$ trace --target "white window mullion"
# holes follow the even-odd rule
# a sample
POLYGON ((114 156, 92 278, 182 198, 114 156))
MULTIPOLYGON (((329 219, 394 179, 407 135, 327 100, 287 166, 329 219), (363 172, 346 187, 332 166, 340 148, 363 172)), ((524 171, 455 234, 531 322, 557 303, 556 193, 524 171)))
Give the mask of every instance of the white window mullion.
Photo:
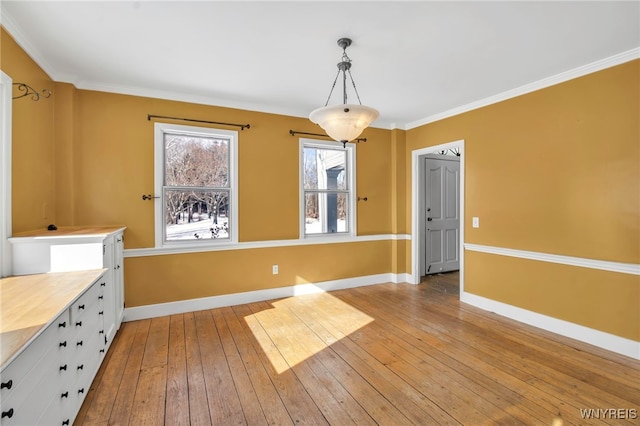
POLYGON ((355 185, 355 147, 351 144, 344 148, 337 143, 305 139, 300 139, 300 238, 324 236, 356 236, 355 185), (315 202, 315 226, 307 225, 307 201, 308 197, 313 197, 315 202), (305 183, 311 184, 311 188, 305 188, 305 183), (336 196, 333 200, 329 198, 332 194, 336 196), (340 206, 344 206, 345 213, 340 206))

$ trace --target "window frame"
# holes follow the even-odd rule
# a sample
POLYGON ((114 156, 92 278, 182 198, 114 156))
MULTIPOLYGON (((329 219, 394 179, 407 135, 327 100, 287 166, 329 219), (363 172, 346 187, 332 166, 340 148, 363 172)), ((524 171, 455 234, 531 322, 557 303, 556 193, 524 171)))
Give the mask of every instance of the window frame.
POLYGON ((299 238, 303 239, 353 237, 357 236, 356 181, 356 151, 354 143, 348 143, 344 148, 340 142, 300 138, 299 141, 299 238), (347 194, 347 221, 348 231, 331 233, 325 232, 311 234, 307 234, 305 225, 306 215, 306 199, 305 195, 307 192, 304 187, 304 148, 311 148, 328 149, 342 151, 346 152, 346 174, 345 178, 347 185, 347 191, 341 190, 339 191, 347 194))
MULTIPOLYGON (((164 123, 154 123, 154 188, 155 192, 154 207, 155 248, 182 248, 207 247, 237 244, 238 238, 238 131, 164 123), (229 141, 228 145, 229 159, 229 199, 228 203, 230 212, 228 219, 229 227, 229 238, 223 239, 194 239, 175 241, 166 241, 165 204, 165 188, 174 188, 174 186, 164 186, 165 173, 165 144, 164 137, 167 133, 172 134, 211 138, 225 139, 229 141)), ((176 190, 182 188, 175 185, 176 190)))

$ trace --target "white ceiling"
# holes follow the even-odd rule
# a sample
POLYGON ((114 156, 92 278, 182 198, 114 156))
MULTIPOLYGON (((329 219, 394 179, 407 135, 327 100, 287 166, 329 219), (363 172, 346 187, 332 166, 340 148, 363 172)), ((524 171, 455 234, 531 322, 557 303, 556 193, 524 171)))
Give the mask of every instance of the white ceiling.
MULTIPOLYGON (((597 63, 623 62, 640 56, 640 1, 570 2, 472 2, 293 1, 285 2, 263 1, 73 1, 1 1, 0 22, 53 80, 72 83, 79 88, 162 98, 306 117, 310 111, 325 104, 342 52, 336 43, 341 36, 354 39, 347 51, 353 62, 352 73, 363 104, 379 109, 381 117, 373 126, 408 128, 450 112, 479 105, 503 96, 597 63)), ((336 89, 330 103, 341 103, 341 89, 336 89)), ((357 102, 351 91, 349 100, 357 102)))

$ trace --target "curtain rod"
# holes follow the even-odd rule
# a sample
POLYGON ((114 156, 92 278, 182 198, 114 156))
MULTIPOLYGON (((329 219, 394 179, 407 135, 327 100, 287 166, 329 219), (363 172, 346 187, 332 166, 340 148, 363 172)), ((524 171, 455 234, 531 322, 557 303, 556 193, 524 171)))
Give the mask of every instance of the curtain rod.
POLYGON ((165 116, 158 115, 148 114, 147 118, 150 122, 152 118, 177 120, 184 121, 202 123, 231 126, 240 127, 242 131, 246 128, 249 129, 251 124, 239 124, 219 122, 204 120, 193 119, 165 116))
MULTIPOLYGON (((314 136, 329 138, 331 137, 325 134, 313 133, 298 131, 293 130, 289 130, 289 134, 294 137, 296 134, 314 136)), ((353 140, 358 143, 363 142, 367 142, 367 138, 358 138, 353 140)))

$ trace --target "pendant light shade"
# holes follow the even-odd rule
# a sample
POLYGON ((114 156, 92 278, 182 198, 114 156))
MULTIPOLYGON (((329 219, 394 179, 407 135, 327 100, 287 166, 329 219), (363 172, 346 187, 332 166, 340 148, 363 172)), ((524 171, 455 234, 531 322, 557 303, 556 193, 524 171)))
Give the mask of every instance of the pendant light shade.
POLYGON ((321 126, 330 137, 337 141, 348 142, 357 138, 363 131, 368 126, 379 117, 379 112, 373 108, 361 105, 349 104, 336 105, 321 107, 311 112, 310 117, 311 121, 321 126))
POLYGON ((311 112, 309 117, 311 121, 321 126, 328 136, 335 140, 343 143, 343 145, 355 139, 374 121, 379 117, 379 113, 376 109, 362 105, 354 82, 350 72, 351 64, 351 60, 346 53, 346 48, 352 44, 351 39, 345 38, 338 39, 338 44, 343 50, 342 61, 337 64, 338 71, 325 106, 317 109, 311 112), (337 105, 327 106, 338 78, 342 75, 343 91, 343 103, 337 105), (358 99, 359 104, 351 104, 347 103, 347 94, 346 87, 347 73, 351 81, 356 95, 358 99))

